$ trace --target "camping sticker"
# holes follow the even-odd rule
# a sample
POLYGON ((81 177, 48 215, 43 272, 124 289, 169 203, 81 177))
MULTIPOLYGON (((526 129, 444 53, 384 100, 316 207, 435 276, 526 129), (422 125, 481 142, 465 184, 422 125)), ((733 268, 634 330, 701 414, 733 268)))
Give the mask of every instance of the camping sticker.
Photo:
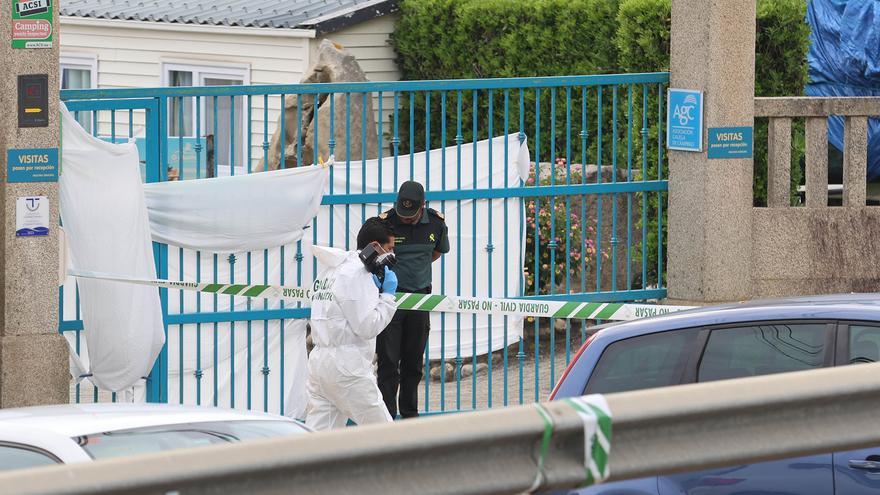
POLYGON ((34 48, 51 48, 53 43, 53 14, 51 6, 51 0, 12 0, 12 47, 17 49, 34 48))

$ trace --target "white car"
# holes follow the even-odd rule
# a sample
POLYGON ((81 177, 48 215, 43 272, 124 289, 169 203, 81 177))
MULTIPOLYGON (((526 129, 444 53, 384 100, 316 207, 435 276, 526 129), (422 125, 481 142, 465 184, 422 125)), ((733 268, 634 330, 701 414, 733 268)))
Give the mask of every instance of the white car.
POLYGON ((0 471, 64 463, 88 462, 92 460, 165 451, 186 448, 306 433, 311 431, 302 424, 286 417, 261 413, 201 407, 192 407, 157 404, 88 404, 29 407, 0 410, 0 471))

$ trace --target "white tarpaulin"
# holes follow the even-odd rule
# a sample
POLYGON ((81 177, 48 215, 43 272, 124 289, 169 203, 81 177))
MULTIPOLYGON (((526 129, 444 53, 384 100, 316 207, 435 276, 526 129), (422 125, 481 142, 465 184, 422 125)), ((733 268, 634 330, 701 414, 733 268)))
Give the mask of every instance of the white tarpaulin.
MULTIPOLYGON (((317 211, 329 180, 329 167, 314 166, 237 176, 144 185, 154 240, 176 246, 169 250, 168 274, 171 279, 274 284, 296 280, 296 243, 317 211)), ((307 375, 306 320, 276 319, 179 325, 169 333, 169 400, 189 404, 215 404, 226 407, 261 409, 298 418, 305 418, 305 380, 307 375), (287 404, 280 403, 287 393, 287 404)), ((169 291, 169 314, 185 314, 278 309, 283 306, 279 301, 188 293, 181 296, 180 291, 169 291)), ((311 270, 301 281, 310 284, 311 270)))
MULTIPOLYGON (((72 265, 78 268, 135 277, 156 277, 146 206, 140 178, 138 152, 134 143, 118 145, 102 141, 87 134, 62 104, 62 172, 60 178, 61 217, 65 230, 72 265)), ((90 359, 87 370, 76 369, 75 374, 91 373, 90 380, 102 389, 117 391, 129 388, 148 374, 163 345, 164 335, 160 300, 156 289, 128 284, 93 280, 79 280, 79 300, 84 327, 85 341, 90 359)))
POLYGON ((328 171, 326 167, 312 166, 258 173, 208 179, 153 183, 144 185, 150 224, 154 241, 195 250, 219 252, 243 252, 291 244, 302 237, 304 227, 311 221, 321 201, 328 179, 328 171))
MULTIPOLYGON (((298 419, 305 419, 307 364, 305 319, 290 319, 282 321, 276 319, 177 325, 169 326, 169 361, 168 396, 170 402, 190 404, 216 404, 222 407, 250 408, 275 413, 283 413, 298 419), (286 396, 287 404, 280 402, 286 396)), ((169 279, 176 280, 247 283, 288 284, 297 282, 296 243, 284 247, 248 253, 238 253, 215 256, 209 253, 169 248, 169 279)), ((171 290, 169 294, 169 314, 275 310, 283 307, 280 301, 255 298, 237 297, 171 290)), ((303 266, 302 283, 311 282, 311 267, 303 266)), ((297 307, 296 303, 285 302, 286 307, 297 307)))
MULTIPOLYGON (((431 201, 428 206, 444 214, 448 228, 451 251, 433 264, 433 292, 440 294, 491 297, 515 297, 520 294, 525 237, 523 204, 519 198, 495 199, 431 201)), ((521 145, 517 133, 476 142, 436 149, 427 153, 403 154, 378 160, 346 162, 337 158, 331 177, 331 194, 396 193, 399 183, 411 179, 421 182, 428 192, 516 187, 528 177, 530 160, 527 142, 521 145)), ((477 354, 489 353, 489 335, 491 330, 491 350, 502 349, 506 338, 508 345, 518 342, 522 332, 522 317, 494 317, 482 316, 461 316, 432 313, 428 352, 428 359, 455 358, 457 350, 465 357, 472 355, 475 340, 477 354)), ((311 234, 302 241, 354 250, 357 232, 365 219, 391 208, 392 204, 387 203, 379 206, 321 206, 311 234)))
MULTIPOLYGON (((73 268, 139 278, 156 278, 151 240, 201 251, 200 258, 211 265, 201 267, 213 276, 213 254, 271 249, 265 265, 262 250, 250 270, 265 275, 278 284, 281 273, 280 246, 292 249, 317 211, 329 177, 328 167, 315 166, 231 177, 150 184, 141 184, 138 152, 134 143, 112 144, 88 135, 62 105, 64 123, 61 188, 62 215, 73 268)), ((129 284, 80 279, 77 285, 68 277, 63 290, 65 320, 76 314, 83 319, 85 343, 68 333, 68 340, 83 358, 72 357, 72 373, 77 377, 87 376, 98 388, 114 391, 126 390, 148 374, 164 342, 161 307, 157 289, 129 284)), ((247 369, 247 336, 238 336, 239 330, 251 328, 253 358, 256 363, 258 346, 266 354, 265 366, 256 367, 257 381, 252 378, 253 398, 267 396, 267 407, 280 413, 280 391, 293 385, 291 415, 302 417, 304 386, 296 382, 305 379, 305 321, 286 320, 284 333, 287 362, 280 363, 281 338, 279 320, 215 324, 185 326, 182 351, 179 334, 170 342, 178 346, 177 354, 169 354, 169 399, 179 394, 182 358, 184 377, 198 365, 202 376, 219 372, 217 381, 205 382, 203 394, 211 394, 201 403, 224 402, 218 397, 226 396, 230 405, 246 405, 248 399, 234 401, 235 394, 246 394, 249 381, 240 369, 247 369), (195 335, 207 328, 218 333, 207 340, 208 359, 201 360, 200 341, 195 335), (227 362, 236 366, 236 373, 218 369, 227 362), (279 362, 273 372, 271 361, 279 362)), ((217 304, 189 305, 176 298, 176 291, 170 291, 169 313, 221 312, 247 309, 245 298, 232 303, 226 298, 218 298, 217 304)), ((187 249, 183 253, 185 277, 195 278, 196 253, 187 249)), ((229 264, 217 263, 217 280, 230 280, 229 264)), ((169 276, 180 276, 180 256, 169 259, 169 276)), ((245 280, 248 268, 242 262, 234 270, 238 280, 245 280)), ((184 379, 189 404, 199 400, 184 379)), ((273 301, 262 309, 277 309, 281 304, 273 301)))

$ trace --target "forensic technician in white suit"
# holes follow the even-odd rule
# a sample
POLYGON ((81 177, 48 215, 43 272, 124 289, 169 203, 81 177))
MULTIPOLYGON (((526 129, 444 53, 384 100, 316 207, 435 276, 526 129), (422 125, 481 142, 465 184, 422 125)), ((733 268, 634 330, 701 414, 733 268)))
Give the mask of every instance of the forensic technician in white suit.
POLYGON ((314 246, 314 253, 320 265, 324 268, 313 284, 310 324, 314 348, 309 356, 307 389, 309 398, 306 424, 317 431, 345 427, 349 418, 359 425, 392 421, 378 387, 372 364, 377 335, 389 324, 395 312, 395 294, 397 287, 397 277, 389 268, 395 261, 393 253, 394 233, 385 222, 377 218, 370 218, 361 228, 357 237, 357 251, 345 251, 333 248, 314 246))

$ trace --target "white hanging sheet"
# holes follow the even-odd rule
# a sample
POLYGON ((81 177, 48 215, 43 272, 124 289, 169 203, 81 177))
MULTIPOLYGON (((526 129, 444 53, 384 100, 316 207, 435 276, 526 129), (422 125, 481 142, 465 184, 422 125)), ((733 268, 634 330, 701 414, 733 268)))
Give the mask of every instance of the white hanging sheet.
POLYGON ((291 244, 302 238, 303 231, 317 211, 328 181, 330 167, 312 166, 266 172, 206 179, 143 184, 153 240, 159 242, 189 249, 228 253, 249 251, 291 244))
MULTIPOLYGON (((72 265, 78 269, 96 271, 140 278, 156 277, 146 206, 140 178, 138 152, 134 143, 111 144, 87 134, 62 103, 62 166, 60 180, 61 215, 72 265)), ((158 291, 154 288, 114 282, 84 279, 79 281, 79 299, 84 327, 84 335, 90 359, 88 365, 74 359, 77 378, 85 371, 99 388, 112 391, 128 389, 148 374, 164 343, 163 321, 158 291)))
MULTIPOLYGON (((89 135, 62 105, 64 124, 61 189, 62 217, 71 254, 71 268, 142 278, 156 278, 151 240, 189 249, 184 252, 194 259, 196 248, 208 260, 214 254, 293 246, 317 211, 329 178, 328 167, 316 166, 229 177, 189 181, 141 184, 138 153, 134 143, 112 144, 89 135)), ((165 341, 158 290, 147 287, 87 279, 78 280, 79 296, 73 278, 65 279, 63 313, 68 321, 78 308, 85 327, 78 344, 80 357, 74 352, 77 345, 73 334, 66 335, 72 347, 71 370, 76 378, 86 377, 102 390, 127 391, 148 374, 165 341)), ((280 372, 269 373, 274 390, 292 385, 292 405, 287 409, 293 417, 304 417, 304 387, 295 381, 305 377, 305 320, 285 322, 285 349, 288 354, 282 379, 280 372)), ((267 322, 269 338, 265 343, 270 357, 280 355, 280 321, 267 322)), ((236 382, 245 373, 217 380, 217 396, 232 393, 246 390, 246 381, 236 390, 236 382)), ((180 359, 169 364, 169 397, 179 393, 180 359)), ((217 324, 224 343, 236 341, 229 328, 244 329, 245 322, 217 324)), ((170 258, 169 276, 177 276, 181 270, 176 258, 170 258)), ((271 410, 281 410, 279 393, 270 394, 276 404, 267 404, 271 410)), ((269 271, 277 276, 281 271, 278 255, 269 271)), ((224 363, 222 358, 215 363, 206 360, 208 372, 224 363)), ((183 356, 196 354, 185 345, 192 340, 185 336, 183 356)), ((230 304, 220 303, 216 311, 230 310, 230 304)), ((239 338, 234 352, 240 352, 245 339, 239 338)), ((182 312, 196 312, 196 308, 181 307, 182 312)), ((217 275, 228 281, 229 270, 217 275)), ((236 366, 247 364, 239 355, 236 366)))

